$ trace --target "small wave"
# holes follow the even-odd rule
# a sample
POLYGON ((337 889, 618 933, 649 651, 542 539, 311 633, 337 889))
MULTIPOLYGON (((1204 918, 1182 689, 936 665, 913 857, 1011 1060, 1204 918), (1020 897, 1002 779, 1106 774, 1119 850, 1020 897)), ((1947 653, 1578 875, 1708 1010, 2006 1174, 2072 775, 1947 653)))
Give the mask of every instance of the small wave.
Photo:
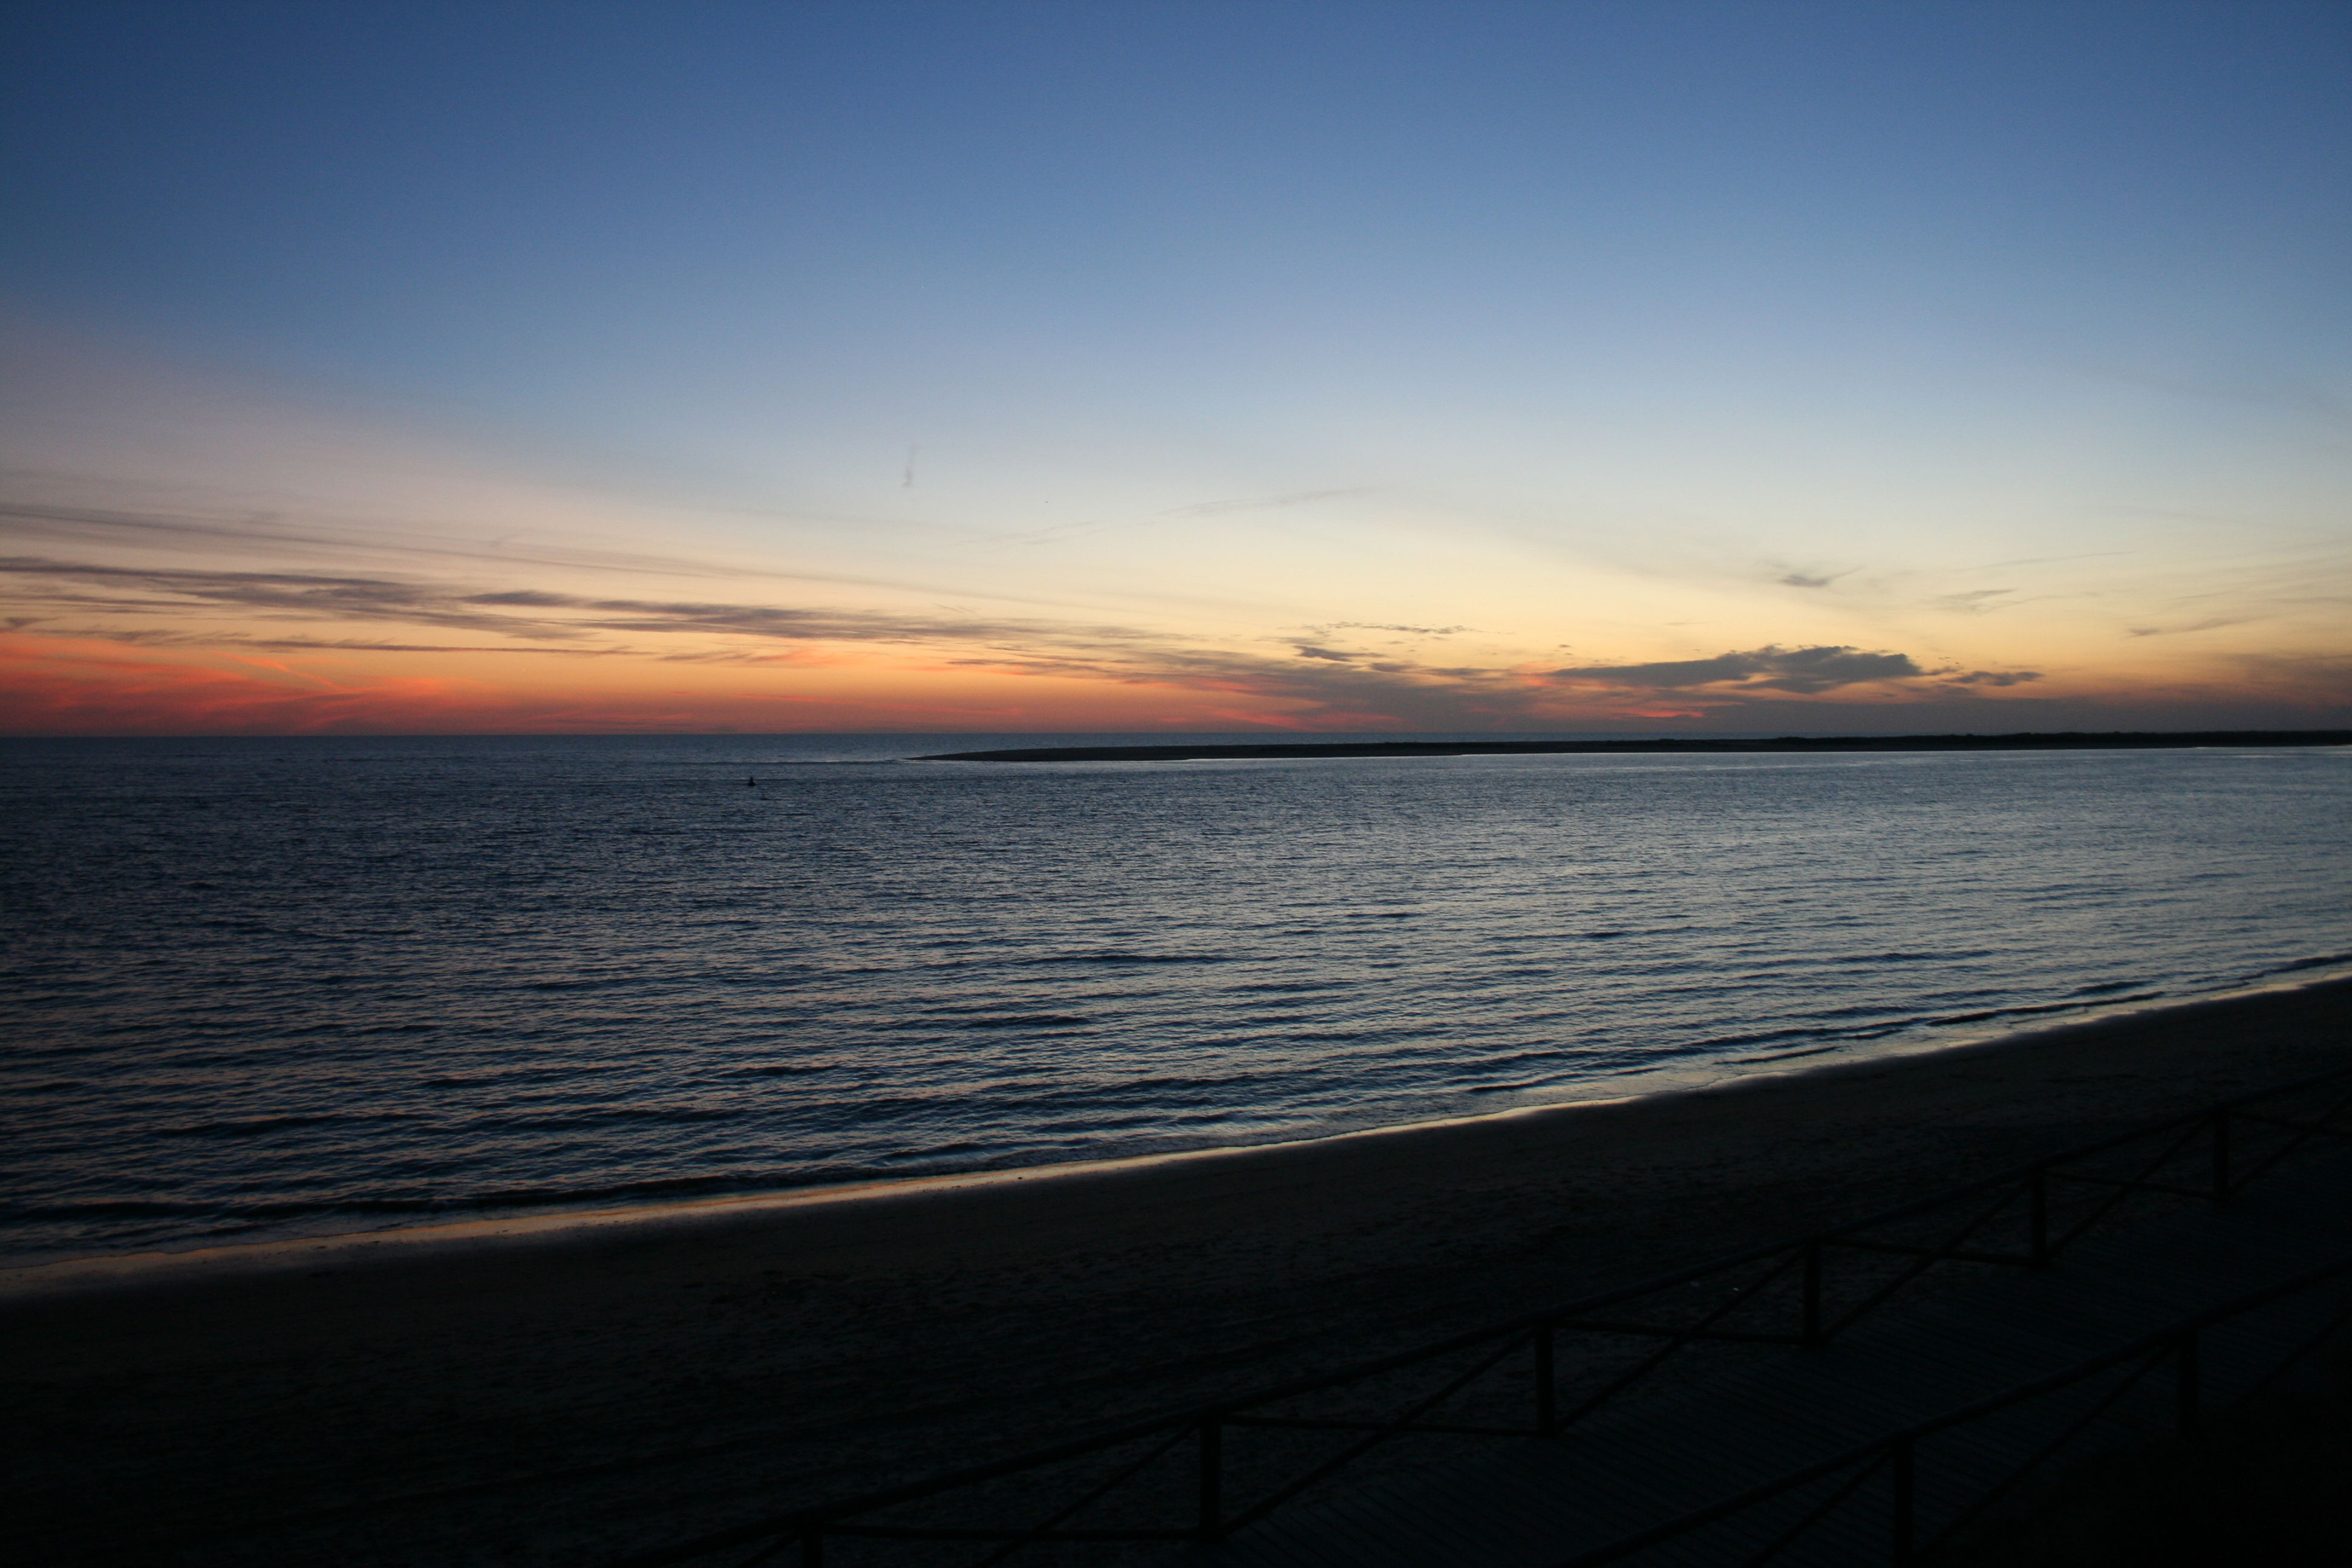
POLYGON ((1922 1018, 1916 1021, 1922 1026, 1941 1026, 1986 1021, 2001 1017, 2031 1016, 2077 1010, 2098 1005, 2160 999, 2167 994, 2159 990, 2149 990, 2127 995, 2112 995, 2081 1000, 1989 1009, 1968 1013, 1922 1018))
POLYGON ((265 1117, 153 1129, 151 1135, 163 1138, 236 1139, 257 1136, 288 1130, 320 1126, 355 1126, 415 1119, 402 1113, 386 1112, 362 1116, 329 1114, 265 1117))
POLYGON ((1157 954, 1113 951, 1092 953, 1053 954, 1019 961, 1025 965, 1048 965, 1070 963, 1119 965, 1192 964, 1229 962, 1227 956, 1220 954, 1157 954))
MULTIPOLYGON (((893 765, 902 762, 935 760, 924 758, 879 757, 865 759, 781 759, 760 762, 750 766, 769 769, 807 769, 845 767, 874 767, 893 765)), ((742 788, 730 777, 717 782, 742 788)))
POLYGON ((1791 1060, 1827 1053, 1840 1048, 1837 1043, 1816 1045, 1801 1048, 1732 1059, 1734 1065, 1760 1065, 1791 1060))
POLYGON ((144 1200, 93 1200, 40 1205, 0 1205, 0 1218, 14 1220, 82 1221, 107 1219, 199 1219, 224 1226, 299 1223, 347 1215, 424 1216, 495 1209, 574 1206, 621 1200, 644 1200, 789 1190, 808 1185, 874 1178, 894 1173, 878 1167, 820 1171, 749 1172, 572 1186, 536 1185, 441 1194, 351 1196, 323 1200, 204 1204, 144 1200))
POLYGON ((1092 1016, 1055 1013, 1003 1013, 1004 1000, 971 1005, 931 1006, 910 1018, 892 1022, 883 1026, 898 1031, 919 1031, 948 1027, 969 1029, 1001 1029, 1028 1027, 1062 1027, 1091 1025, 1100 1021, 1092 1016))
POLYGON ((0 1218, 34 1220, 78 1220, 200 1217, 218 1214, 216 1207, 197 1204, 125 1199, 37 1204, 0 1204, 0 1218))
POLYGON ((677 1125, 736 1120, 751 1112, 751 1107, 727 1108, 617 1106, 541 1115, 491 1115, 470 1120, 467 1125, 476 1131, 523 1130, 532 1131, 573 1130, 623 1123, 646 1123, 677 1125))
POLYGON ((1502 1071, 1538 1062, 1555 1062, 1575 1057, 1580 1053, 1562 1048, 1546 1048, 1527 1050, 1488 1059, 1476 1064, 1483 1071, 1502 1071))
POLYGON ((2341 953, 2297 960, 2272 967, 2256 971, 2249 977, 2256 979, 2318 968, 2352 964, 2352 953, 2341 953))
POLYGON ((1714 1037, 1696 1043, 1676 1055, 1703 1055, 1720 1049, 1771 1044, 1780 1040, 1811 1040, 1827 1037, 1838 1037, 1857 1032, 1853 1030, 1831 1027, 1811 1026, 1788 1028, 1730 1036, 1714 1037))

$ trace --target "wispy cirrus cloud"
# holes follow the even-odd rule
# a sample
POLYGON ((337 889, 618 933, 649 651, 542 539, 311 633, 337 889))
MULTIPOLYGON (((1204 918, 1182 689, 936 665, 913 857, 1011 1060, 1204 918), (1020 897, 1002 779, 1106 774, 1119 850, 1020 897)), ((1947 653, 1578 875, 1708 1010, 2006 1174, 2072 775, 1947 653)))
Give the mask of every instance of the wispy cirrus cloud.
POLYGON ((2015 599, 2007 604, 2000 602, 2017 592, 2011 587, 1971 590, 1938 595, 1932 602, 1935 607, 1954 613, 1974 615, 1984 614, 1998 610, 2015 607, 2015 599))
POLYGON ((222 639, 209 639, 212 646, 231 646, 274 651, 322 651, 435 654, 483 654, 592 658, 628 657, 634 650, 616 647, 593 647, 436 644, 404 644, 354 638, 243 638, 230 644, 222 639))
POLYGON ((581 632, 538 618, 499 615, 478 606, 444 585, 377 576, 118 566, 32 557, 0 558, 0 591, 11 604, 24 607, 61 606, 167 617, 202 610, 234 610, 269 618, 321 621, 386 620, 534 638, 567 639, 581 632))
POLYGON ((2247 624, 2249 617, 2211 616, 2185 624, 2168 626, 2154 625, 2126 627, 2126 636, 2137 638, 2168 636, 2178 636, 2247 624))
MULTIPOLYGON (((821 571, 804 565, 749 567, 685 555, 667 555, 509 533, 493 538, 403 521, 364 521, 249 508, 233 514, 95 507, 0 499, 0 522, 19 542, 38 541, 51 548, 109 554, 205 556, 291 563, 320 559, 340 564, 362 556, 375 562, 415 562, 423 571, 471 562, 503 571, 545 571, 638 579, 788 582, 910 592, 932 591, 920 582, 877 574, 821 571)), ((19 477, 0 469, 0 483, 19 477)))
MULTIPOLYGON (((1116 626, 1076 626, 1011 617, 698 601, 605 598, 534 589, 480 590, 446 583, 369 575, 129 567, 32 557, 0 558, 0 601, 19 611, 115 611, 128 618, 180 619, 199 613, 234 613, 265 620, 323 623, 383 622, 495 634, 539 643, 577 641, 614 634, 733 636, 804 641, 918 643, 1076 637, 1090 644, 1143 639, 1149 634, 1116 626)), ((428 652, 418 646, 337 639, 333 647, 428 652)), ((131 637, 142 628, 93 629, 94 635, 131 637)), ((19 616, 29 626, 41 616, 19 616)))
POLYGON ((1422 637, 1443 637, 1468 632, 1475 629, 1466 625, 1430 626, 1389 623, 1373 623, 1351 621, 1339 621, 1312 626, 1307 628, 1311 633, 1323 637, 1337 631, 1354 630, 1387 632, 1422 637))

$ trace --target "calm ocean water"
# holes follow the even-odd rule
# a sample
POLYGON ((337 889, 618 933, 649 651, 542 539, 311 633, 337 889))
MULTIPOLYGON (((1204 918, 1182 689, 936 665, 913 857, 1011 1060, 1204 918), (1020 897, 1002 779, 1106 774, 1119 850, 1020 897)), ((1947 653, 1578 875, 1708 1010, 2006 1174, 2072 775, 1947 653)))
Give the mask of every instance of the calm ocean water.
POLYGON ((2352 966, 2352 755, 2341 751, 1601 757, 1023 765, 914 763, 908 755, 1050 738, 938 736, 0 742, 5 1138, 0 1253, 15 1260, 409 1223, 429 1215, 719 1193, 1244 1142, 1507 1107, 1788 1061, 1825 1049, 1958 1039, 2087 1010, 2352 966))

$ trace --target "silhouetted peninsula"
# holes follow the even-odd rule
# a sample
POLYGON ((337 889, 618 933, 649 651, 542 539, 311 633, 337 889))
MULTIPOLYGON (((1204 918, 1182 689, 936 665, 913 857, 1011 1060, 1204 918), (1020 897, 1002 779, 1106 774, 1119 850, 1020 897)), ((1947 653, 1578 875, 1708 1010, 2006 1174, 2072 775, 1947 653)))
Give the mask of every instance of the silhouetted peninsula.
POLYGON ((1802 737, 1759 739, 1659 737, 1614 741, 1377 742, 1198 745, 1171 744, 994 750, 925 756, 913 760, 982 762, 1077 762, 1443 756, 1550 753, 1662 753, 2138 749, 2237 746, 2295 747, 2352 744, 2352 730, 2164 732, 2141 731, 1802 737))

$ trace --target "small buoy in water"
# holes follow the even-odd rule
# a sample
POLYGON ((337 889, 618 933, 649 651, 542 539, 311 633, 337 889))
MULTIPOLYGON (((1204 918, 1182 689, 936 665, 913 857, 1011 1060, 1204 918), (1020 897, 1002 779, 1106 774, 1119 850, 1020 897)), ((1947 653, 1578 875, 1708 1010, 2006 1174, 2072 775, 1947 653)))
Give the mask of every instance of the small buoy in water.
POLYGON ((756 787, 757 784, 756 777, 747 777, 747 787, 756 787))

